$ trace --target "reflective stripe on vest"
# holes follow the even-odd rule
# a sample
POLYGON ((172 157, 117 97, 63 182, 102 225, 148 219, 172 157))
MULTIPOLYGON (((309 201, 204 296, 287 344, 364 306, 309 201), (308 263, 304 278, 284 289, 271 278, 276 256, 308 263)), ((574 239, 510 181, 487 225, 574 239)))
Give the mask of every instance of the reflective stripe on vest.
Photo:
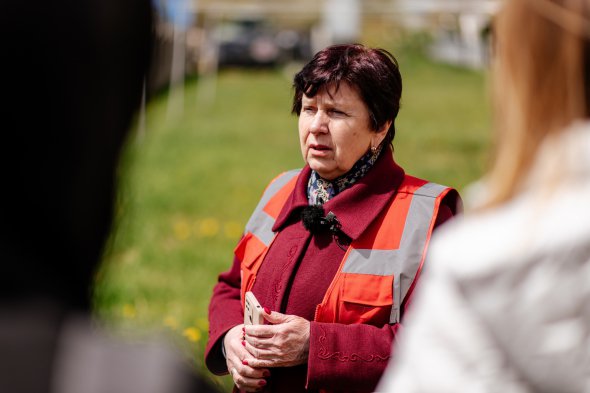
POLYGON ((245 292, 250 289, 254 283, 258 269, 275 236, 272 228, 279 214, 287 199, 293 190, 301 169, 286 172, 276 177, 268 186, 246 226, 244 235, 234 250, 235 255, 241 263, 242 267, 241 271, 242 279, 241 301, 243 307, 245 292))
POLYGON ((409 176, 406 176, 383 216, 378 219, 357 239, 353 241, 344 257, 339 270, 317 310, 314 320, 327 322, 384 324, 385 322, 396 323, 400 321, 401 305, 413 286, 422 266, 441 200, 451 190, 446 187, 409 176))
MULTIPOLYGON (((380 326, 386 323, 399 323, 401 306, 406 296, 412 288, 421 268, 441 200, 452 189, 406 175, 384 214, 380 214, 364 233, 350 245, 333 280, 316 312, 314 320, 326 322, 353 323, 368 323, 380 326)), ((281 175, 269 185, 246 227, 246 233, 236 248, 236 257, 241 261, 242 273, 242 302, 245 292, 252 288, 259 268, 275 236, 272 227, 287 199, 293 190, 300 170, 296 170, 281 175)))
POLYGON ((245 231, 251 233, 257 237, 268 247, 274 236, 272 231, 272 227, 286 200, 294 188, 297 177, 301 170, 297 169, 286 172, 276 177, 268 186, 265 190, 262 197, 246 225, 245 231))

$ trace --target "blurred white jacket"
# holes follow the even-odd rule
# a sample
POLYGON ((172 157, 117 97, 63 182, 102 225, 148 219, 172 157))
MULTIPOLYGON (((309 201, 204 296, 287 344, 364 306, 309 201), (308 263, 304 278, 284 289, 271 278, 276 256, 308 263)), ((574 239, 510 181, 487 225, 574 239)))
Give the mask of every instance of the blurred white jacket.
POLYGON ((377 391, 398 393, 419 392, 504 392, 590 392, 590 124, 576 124, 558 139, 544 143, 529 179, 518 197, 499 207, 455 220, 442 227, 435 235, 430 249, 428 266, 413 308, 406 316, 405 329, 390 365, 379 386, 377 391))

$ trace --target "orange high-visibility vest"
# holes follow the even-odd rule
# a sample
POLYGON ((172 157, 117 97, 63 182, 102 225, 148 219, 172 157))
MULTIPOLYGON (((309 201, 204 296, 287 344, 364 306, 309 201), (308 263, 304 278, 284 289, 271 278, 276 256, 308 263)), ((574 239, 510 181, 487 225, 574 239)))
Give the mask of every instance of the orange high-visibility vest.
MULTIPOLYGON (((346 252, 321 304, 317 306, 314 320, 319 322, 364 323, 379 326, 400 321, 401 306, 407 295, 411 292, 422 267, 441 201, 453 189, 406 175, 393 198, 382 214, 375 220, 359 238, 352 241, 346 252)), ((247 225, 245 234, 235 250, 235 255, 241 262, 242 281, 241 285, 242 305, 244 300, 244 294, 252 288, 258 271, 276 235, 272 230, 274 223, 295 186, 300 169, 281 174, 269 184, 247 225)))

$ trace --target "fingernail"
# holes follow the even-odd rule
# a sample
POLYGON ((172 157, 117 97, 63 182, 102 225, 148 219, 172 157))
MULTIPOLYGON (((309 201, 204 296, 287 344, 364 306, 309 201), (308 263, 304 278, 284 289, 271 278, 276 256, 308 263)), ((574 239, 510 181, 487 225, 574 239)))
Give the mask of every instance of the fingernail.
POLYGON ((263 377, 269 377, 271 375, 269 371, 267 370, 266 369, 263 373, 263 377))
POLYGON ((267 382, 264 380, 260 380, 258 384, 260 386, 265 386, 267 382))
POLYGON ((248 364, 247 360, 242 360, 242 364, 244 365, 248 365, 248 364))
POLYGON ((246 342, 244 341, 242 341, 242 345, 245 346, 246 346, 246 342))
POLYGON ((265 313, 270 314, 271 314, 271 310, 267 307, 264 307, 264 309, 265 313))
POLYGON ((245 327, 242 327, 242 332, 246 333, 245 332, 245 327))

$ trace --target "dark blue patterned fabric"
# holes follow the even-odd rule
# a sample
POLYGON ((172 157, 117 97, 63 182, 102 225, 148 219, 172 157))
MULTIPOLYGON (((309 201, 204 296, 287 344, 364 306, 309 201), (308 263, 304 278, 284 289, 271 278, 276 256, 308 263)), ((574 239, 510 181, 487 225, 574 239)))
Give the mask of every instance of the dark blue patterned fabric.
POLYGON ((307 192, 309 205, 322 205, 332 198, 353 185, 357 181, 363 177, 371 169, 378 158, 382 150, 382 145, 380 145, 375 152, 369 151, 359 159, 347 173, 331 181, 321 178, 317 172, 313 169, 309 179, 307 192))

